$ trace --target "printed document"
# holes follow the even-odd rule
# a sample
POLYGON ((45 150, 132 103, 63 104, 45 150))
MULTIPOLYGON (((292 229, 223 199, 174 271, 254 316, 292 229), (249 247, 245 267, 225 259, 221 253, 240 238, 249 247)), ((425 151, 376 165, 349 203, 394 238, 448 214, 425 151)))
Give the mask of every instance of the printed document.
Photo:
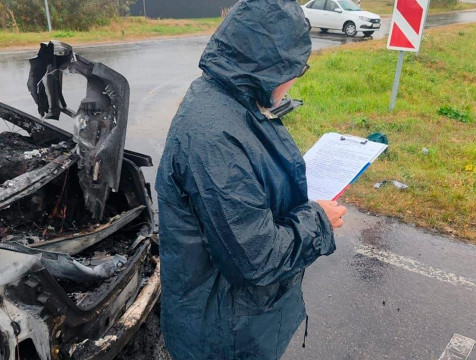
POLYGON ((319 140, 304 156, 306 164, 306 171, 308 191, 308 196, 310 200, 336 200, 342 193, 387 147, 387 145, 370 141, 366 139, 349 135, 343 135, 336 133, 326 133, 319 140))

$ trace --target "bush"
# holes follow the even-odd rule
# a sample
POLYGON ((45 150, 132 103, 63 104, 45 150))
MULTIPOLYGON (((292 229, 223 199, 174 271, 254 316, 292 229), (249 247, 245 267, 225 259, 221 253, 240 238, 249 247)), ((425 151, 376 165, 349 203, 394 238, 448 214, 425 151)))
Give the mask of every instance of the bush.
POLYGON ((44 2, 40 0, 0 0, 0 16, 3 28, 17 31, 20 30, 25 30, 25 23, 28 23, 29 28, 40 28, 43 24, 43 18, 46 25, 46 18, 44 12, 44 2))
MULTIPOLYGON (((107 25, 111 19, 117 16, 128 14, 129 5, 136 0, 48 0, 52 26, 56 30, 87 30, 93 26, 98 25, 107 25)), ((0 25, 5 29, 16 30, 15 26, 21 31, 41 31, 47 29, 47 22, 44 4, 44 0, 0 0, 0 25)))

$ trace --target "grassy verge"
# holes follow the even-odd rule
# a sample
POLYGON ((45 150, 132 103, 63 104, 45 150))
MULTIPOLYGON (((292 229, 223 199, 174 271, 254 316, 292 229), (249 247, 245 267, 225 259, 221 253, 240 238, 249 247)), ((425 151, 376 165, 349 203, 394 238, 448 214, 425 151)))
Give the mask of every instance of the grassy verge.
POLYGON ((221 20, 221 18, 176 20, 168 19, 163 20, 147 19, 140 17, 128 17, 115 19, 109 26, 95 27, 86 32, 64 31, 20 33, 16 33, 0 31, 0 48, 14 48, 30 46, 37 46, 40 42, 50 39, 65 41, 73 45, 84 43, 96 43, 116 41, 122 41, 139 40, 164 36, 169 36, 200 33, 208 33, 214 30, 221 20))
POLYGON ((385 40, 351 44, 314 55, 310 58, 311 70, 292 88, 292 96, 305 100, 305 106, 288 116, 286 123, 302 152, 310 148, 324 132, 334 131, 367 137, 370 133, 381 132, 387 135, 390 143, 388 154, 378 159, 344 196, 344 200, 372 212, 397 217, 407 222, 449 233, 476 243, 476 64, 473 57, 467 54, 476 54, 476 24, 450 26, 425 32, 420 55, 406 53, 396 107, 393 112, 388 111, 391 89, 394 77, 398 52, 386 50, 385 40), (384 179, 394 179, 411 186, 408 190, 402 191, 390 186, 375 190, 373 184, 384 179))
MULTIPOLYGON (((390 15, 393 13, 394 5, 394 0, 362 0, 360 5, 362 9, 381 15, 390 15)), ((453 6, 445 6, 437 4, 435 5, 430 5, 429 13, 431 14, 442 13, 452 11, 458 11, 471 9, 476 8, 476 4, 468 3, 461 3, 461 2, 453 6)))

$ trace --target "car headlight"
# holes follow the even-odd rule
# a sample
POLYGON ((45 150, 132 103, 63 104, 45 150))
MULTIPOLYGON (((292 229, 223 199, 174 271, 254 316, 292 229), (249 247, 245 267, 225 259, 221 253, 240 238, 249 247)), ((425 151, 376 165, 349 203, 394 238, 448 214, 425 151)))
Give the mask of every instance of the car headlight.
POLYGON ((359 19, 365 21, 369 22, 372 20, 370 18, 362 16, 359 16, 359 19))

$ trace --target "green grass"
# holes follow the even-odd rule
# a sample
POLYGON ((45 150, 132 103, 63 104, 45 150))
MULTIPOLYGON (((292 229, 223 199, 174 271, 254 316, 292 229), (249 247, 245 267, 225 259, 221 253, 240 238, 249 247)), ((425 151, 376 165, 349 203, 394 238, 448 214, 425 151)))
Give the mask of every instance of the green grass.
POLYGON ((390 143, 388 154, 379 158, 344 196, 345 200, 369 211, 397 217, 405 221, 452 234, 476 242, 476 64, 471 54, 476 54, 476 24, 452 26, 426 31, 419 56, 407 53, 404 60, 402 76, 395 111, 388 111, 398 52, 386 50, 386 40, 352 44, 313 55, 310 60, 311 68, 294 86, 291 93, 293 97, 303 99, 306 105, 288 116, 285 122, 303 153, 310 148, 324 132, 335 131, 367 137, 370 133, 381 132, 387 135, 390 143), (408 190, 402 191, 390 186, 375 190, 372 184, 385 179, 394 179, 411 186, 408 190), (422 148, 428 149, 427 155, 422 148))
POLYGON ((221 18, 187 19, 178 20, 166 19, 159 20, 147 19, 140 17, 117 18, 106 26, 97 26, 86 32, 62 30, 63 31, 43 32, 17 33, 4 31, 0 31, 0 48, 15 48, 28 46, 32 46, 36 47, 40 42, 52 39, 62 40, 74 45, 81 43, 91 43, 115 41, 129 41, 160 37, 161 36, 172 36, 189 34, 208 33, 212 32, 220 22, 221 18))
MULTIPOLYGON (((362 9, 381 15, 390 15, 393 13, 394 5, 394 0, 362 0, 360 5, 362 9)), ((434 2, 430 2, 430 7, 429 14, 441 13, 451 11, 457 11, 471 9, 476 8, 476 4, 466 3, 460 3, 453 5, 444 6, 440 3, 434 2)))

